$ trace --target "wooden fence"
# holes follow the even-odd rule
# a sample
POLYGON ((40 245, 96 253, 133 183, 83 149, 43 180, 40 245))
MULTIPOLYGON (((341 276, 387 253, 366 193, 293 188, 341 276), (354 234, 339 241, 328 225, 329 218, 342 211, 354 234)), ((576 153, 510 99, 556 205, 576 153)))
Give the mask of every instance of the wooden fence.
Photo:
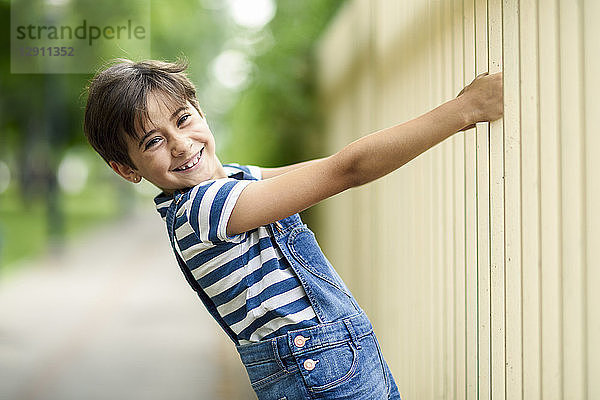
POLYGON ((323 142, 329 155, 365 134, 415 117, 452 98, 479 73, 504 70, 505 119, 455 135, 389 175, 326 200, 315 208, 323 223, 316 232, 325 252, 373 321, 384 352, 405 399, 600 399, 600 116, 600 29, 600 0, 356 0, 347 2, 325 33, 318 46, 320 92, 328 130, 323 142))

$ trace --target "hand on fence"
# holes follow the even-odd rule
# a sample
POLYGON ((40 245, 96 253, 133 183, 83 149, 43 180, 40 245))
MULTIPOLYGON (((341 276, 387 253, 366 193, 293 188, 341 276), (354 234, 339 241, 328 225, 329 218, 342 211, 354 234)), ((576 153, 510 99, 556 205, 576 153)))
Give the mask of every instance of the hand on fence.
POLYGON ((470 84, 461 90, 457 97, 463 100, 464 109, 467 119, 470 123, 465 127, 461 129, 461 131, 473 128, 477 122, 492 121, 496 120, 502 117, 503 113, 503 74, 500 72, 490 75, 486 72, 477 76, 470 84))

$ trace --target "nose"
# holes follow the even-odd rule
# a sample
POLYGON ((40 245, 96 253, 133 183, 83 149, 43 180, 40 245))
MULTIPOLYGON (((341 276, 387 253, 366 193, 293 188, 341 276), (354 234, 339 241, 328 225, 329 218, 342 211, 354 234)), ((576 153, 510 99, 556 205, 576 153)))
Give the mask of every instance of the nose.
POLYGON ((191 142, 186 137, 178 136, 174 136, 171 140, 171 152, 174 157, 178 157, 186 153, 191 146, 191 142))

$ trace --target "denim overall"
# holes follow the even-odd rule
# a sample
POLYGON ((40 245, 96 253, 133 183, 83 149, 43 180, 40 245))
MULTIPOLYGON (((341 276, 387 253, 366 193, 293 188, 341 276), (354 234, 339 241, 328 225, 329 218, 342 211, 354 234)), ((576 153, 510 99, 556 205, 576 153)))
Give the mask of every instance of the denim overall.
POLYGON ((313 233, 301 220, 299 215, 295 214, 269 225, 277 245, 297 275, 319 320, 319 324, 305 329, 296 330, 275 338, 250 344, 240 345, 235 335, 218 313, 214 304, 193 277, 175 247, 174 227, 176 210, 182 194, 177 194, 168 211, 166 220, 169 236, 180 267, 187 280, 197 293, 210 313, 234 342, 237 350, 246 369, 252 386, 260 400, 341 399, 365 400, 400 399, 400 395, 389 368, 382 355, 370 321, 322 252, 313 233))

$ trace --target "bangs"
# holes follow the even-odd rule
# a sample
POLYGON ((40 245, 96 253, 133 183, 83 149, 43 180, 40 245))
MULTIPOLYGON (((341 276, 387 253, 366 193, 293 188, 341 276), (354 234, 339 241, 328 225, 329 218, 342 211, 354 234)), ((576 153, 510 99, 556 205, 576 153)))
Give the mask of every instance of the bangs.
POLYGON ((134 89, 135 93, 130 96, 124 96, 123 100, 126 102, 129 98, 132 104, 123 104, 123 110, 127 110, 122 120, 123 122, 121 129, 129 136, 134 139, 138 139, 142 137, 145 132, 156 127, 155 123, 152 121, 148 112, 148 102, 151 97, 158 102, 160 106, 171 113, 178 108, 183 106, 187 106, 188 99, 186 95, 186 90, 175 82, 155 82, 155 80, 150 80, 142 83, 134 89))
POLYGON ((156 89, 144 94, 144 100, 134 108, 131 118, 131 123, 123 126, 123 130, 131 137, 136 140, 140 139, 146 132, 156 128, 157 126, 149 115, 148 108, 148 101, 152 100, 157 102, 162 110, 170 116, 176 109, 183 107, 188 107, 187 99, 182 95, 169 91, 165 91, 161 89, 156 89))

